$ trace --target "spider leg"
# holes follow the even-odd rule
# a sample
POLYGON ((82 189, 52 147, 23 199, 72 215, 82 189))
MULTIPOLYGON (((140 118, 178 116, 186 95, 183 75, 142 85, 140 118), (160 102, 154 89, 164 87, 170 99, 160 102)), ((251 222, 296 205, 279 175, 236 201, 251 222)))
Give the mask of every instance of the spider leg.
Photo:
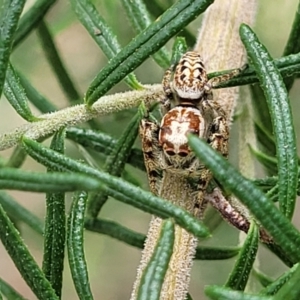
POLYGON ((144 160, 149 183, 150 189, 153 194, 158 195, 158 184, 161 178, 161 170, 159 164, 162 151, 158 143, 158 139, 159 125, 145 118, 141 120, 139 129, 139 133, 141 137, 143 156, 144 154, 144 160))
POLYGON ((163 112, 164 114, 170 110, 171 108, 171 102, 174 98, 173 92, 171 86, 171 80, 175 65, 174 67, 174 65, 169 68, 166 71, 163 78, 162 83, 163 88, 165 95, 165 97, 161 102, 163 108, 163 112))
MULTIPOLYGON (((234 207, 230 201, 226 199, 219 188, 215 188, 210 194, 205 194, 205 199, 220 213, 224 220, 225 220, 238 229, 247 233, 250 227, 250 223, 247 217, 235 207, 234 207)), ((269 244, 274 242, 273 240, 263 228, 260 228, 260 237, 261 241, 269 244)))
POLYGON ((226 74, 215 77, 209 80, 207 84, 212 88, 214 88, 218 86, 220 84, 227 81, 243 72, 248 66, 249 65, 245 65, 240 68, 232 70, 231 72, 226 74))
MULTIPOLYGON (((228 142, 229 130, 226 121, 225 117, 222 116, 221 111, 216 112, 216 117, 212 120, 212 124, 210 128, 210 132, 209 136, 207 140, 211 147, 219 152, 224 156, 227 157, 228 153, 228 142)), ((205 197, 207 188, 210 181, 213 177, 211 171, 207 169, 203 169, 200 173, 197 182, 197 188, 198 194, 197 209, 201 212, 203 212, 207 204, 207 200, 205 197)))

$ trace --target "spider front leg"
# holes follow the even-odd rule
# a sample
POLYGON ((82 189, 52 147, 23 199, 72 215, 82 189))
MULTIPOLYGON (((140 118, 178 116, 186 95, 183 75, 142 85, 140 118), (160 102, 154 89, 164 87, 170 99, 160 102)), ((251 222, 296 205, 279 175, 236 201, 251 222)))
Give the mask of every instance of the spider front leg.
MULTIPOLYGON (((224 156, 227 157, 228 153, 228 142, 229 130, 225 119, 222 115, 218 115, 213 119, 212 124, 210 128, 210 133, 208 138, 208 142, 212 148, 216 150, 224 156)), ((205 197, 207 188, 209 183, 213 177, 211 172, 207 169, 203 169, 200 174, 197 185, 198 194, 197 209, 202 213, 206 207, 207 201, 205 197)))
POLYGON ((209 80, 208 84, 211 88, 215 88, 216 87, 220 84, 227 81, 243 72, 244 70, 248 68, 248 66, 247 64, 241 67, 242 68, 235 69, 230 72, 226 74, 215 77, 209 80))
POLYGON ((171 84, 172 75, 174 70, 175 65, 172 65, 171 67, 167 69, 164 75, 162 82, 163 89, 165 94, 165 97, 161 102, 163 110, 163 115, 171 109, 171 101, 172 101, 174 97, 172 89, 171 84))
POLYGON ((146 170, 148 178, 150 189, 153 194, 158 195, 158 185, 161 178, 161 173, 160 167, 158 162, 161 160, 161 156, 162 150, 158 142, 159 125, 157 123, 150 121, 147 117, 141 120, 139 129, 139 133, 141 137, 142 148, 146 170))

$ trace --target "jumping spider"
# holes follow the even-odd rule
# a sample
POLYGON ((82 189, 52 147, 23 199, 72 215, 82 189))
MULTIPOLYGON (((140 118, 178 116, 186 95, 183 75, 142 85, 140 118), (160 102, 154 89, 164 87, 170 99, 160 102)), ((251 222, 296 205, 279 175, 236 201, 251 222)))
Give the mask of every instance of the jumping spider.
MULTIPOLYGON (((176 66, 172 66, 166 71, 162 82, 165 98, 161 103, 164 114, 160 123, 151 121, 149 115, 141 121, 140 132, 145 163, 151 191, 156 195, 160 195, 160 176, 169 172, 178 174, 185 177, 194 182, 194 190, 198 193, 193 213, 198 216, 202 215, 208 201, 217 209, 226 220, 239 229, 247 232, 250 225, 246 217, 232 206, 230 202, 217 190, 206 197, 206 192, 208 185, 212 178, 212 174, 195 156, 188 145, 187 134, 194 134, 203 139, 226 158, 228 154, 228 140, 229 132, 226 114, 212 97, 212 90, 216 85, 237 75, 242 70, 235 70, 231 73, 208 80, 207 74, 201 57, 197 52, 191 51, 183 55, 176 66), (170 107, 175 101, 175 107, 170 107)), ((268 236, 261 230, 261 238, 268 240, 268 236)))

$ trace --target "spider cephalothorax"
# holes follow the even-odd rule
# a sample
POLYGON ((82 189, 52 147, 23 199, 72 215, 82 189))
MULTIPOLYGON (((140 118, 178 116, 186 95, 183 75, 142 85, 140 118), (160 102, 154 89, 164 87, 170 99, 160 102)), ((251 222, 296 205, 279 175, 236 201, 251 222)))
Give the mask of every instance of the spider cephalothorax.
POLYGON ((183 55, 176 67, 175 70, 172 83, 174 92, 178 99, 179 103, 186 102, 196 103, 200 101, 205 94, 209 93, 211 89, 207 76, 206 70, 203 63, 201 56, 197 52, 189 51, 183 55))

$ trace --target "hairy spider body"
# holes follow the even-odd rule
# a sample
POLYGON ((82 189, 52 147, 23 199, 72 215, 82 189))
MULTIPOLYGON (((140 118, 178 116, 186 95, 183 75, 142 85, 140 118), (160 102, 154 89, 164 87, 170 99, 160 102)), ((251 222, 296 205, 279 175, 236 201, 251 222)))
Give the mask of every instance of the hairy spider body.
POLYGON ((224 112, 215 103, 208 99, 211 92, 211 86, 206 73, 201 57, 198 53, 190 51, 184 54, 175 68, 174 75, 172 81, 172 75, 174 66, 167 70, 163 79, 163 86, 166 96, 162 103, 165 111, 160 124, 154 123, 145 118, 141 123, 140 132, 142 139, 142 144, 144 155, 151 191, 157 195, 159 191, 158 184, 160 181, 159 172, 169 172, 178 173, 185 177, 196 181, 196 188, 195 192, 199 193, 199 202, 197 206, 201 207, 203 200, 203 194, 211 178, 211 174, 195 156, 189 147, 187 138, 188 134, 194 134, 205 140, 224 155, 227 156, 227 150, 228 130, 224 112), (171 109, 171 102, 175 101, 177 105, 171 109))

